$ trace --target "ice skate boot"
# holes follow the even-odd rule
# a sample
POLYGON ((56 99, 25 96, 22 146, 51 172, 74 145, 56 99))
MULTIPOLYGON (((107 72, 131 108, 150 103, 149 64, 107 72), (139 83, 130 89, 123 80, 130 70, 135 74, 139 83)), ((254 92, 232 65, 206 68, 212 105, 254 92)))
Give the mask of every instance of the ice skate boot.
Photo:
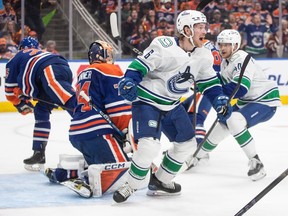
POLYGON ((33 155, 29 158, 23 160, 24 166, 24 168, 30 171, 40 171, 40 170, 44 171, 44 165, 46 162, 45 155, 45 151, 47 143, 48 142, 42 142, 41 145, 41 150, 34 150, 34 151, 33 155))
POLYGON ((265 177, 266 175, 266 173, 264 169, 264 166, 260 160, 258 156, 259 155, 257 155, 250 159, 249 164, 250 167, 248 172, 248 176, 254 181, 256 181, 265 177))
POLYGON ((166 184, 162 182, 156 178, 155 174, 151 174, 150 181, 148 185, 148 190, 146 194, 149 196, 166 196, 179 195, 181 192, 181 185, 174 182, 171 182, 166 184))
POLYGON ((33 155, 29 158, 23 160, 24 165, 25 169, 29 170, 30 171, 39 171, 44 169, 44 165, 46 161, 45 156, 45 150, 40 150, 42 151, 34 151, 33 155))
POLYGON ((121 203, 127 200, 136 190, 132 189, 128 183, 127 182, 122 186, 118 189, 118 190, 114 192, 113 197, 114 201, 118 203, 121 203))
POLYGON ((91 198, 93 195, 92 189, 90 187, 84 180, 78 178, 76 179, 70 179, 66 181, 59 183, 67 187, 73 191, 75 192, 82 197, 87 198, 91 198))

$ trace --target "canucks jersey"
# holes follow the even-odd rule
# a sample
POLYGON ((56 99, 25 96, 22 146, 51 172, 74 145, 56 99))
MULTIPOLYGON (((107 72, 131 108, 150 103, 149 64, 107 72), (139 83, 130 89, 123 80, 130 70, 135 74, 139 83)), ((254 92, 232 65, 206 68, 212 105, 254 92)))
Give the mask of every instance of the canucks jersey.
POLYGON ((93 109, 91 105, 78 93, 83 90, 91 99, 94 105, 108 115, 114 124, 121 130, 128 127, 128 123, 131 117, 131 105, 127 104, 125 100, 118 94, 118 83, 124 75, 122 71, 118 65, 102 63, 100 64, 93 64, 88 67, 79 74, 76 88, 77 102, 74 115, 70 126, 69 135, 71 142, 90 139, 98 135, 111 134, 115 133, 114 129, 109 124, 97 111, 93 109))
MULTIPOLYGON (((255 61, 252 57, 247 66, 241 81, 241 86, 245 88, 248 91, 245 95, 238 98, 237 105, 240 107, 242 107, 249 103, 253 102, 267 105, 271 107, 277 106, 281 105, 280 99, 279 92, 277 85, 274 81, 268 79, 266 75, 259 65, 257 65, 255 61)), ((221 74, 224 84, 231 83, 237 83, 240 75, 240 71, 245 58, 247 55, 246 51, 241 50, 236 51, 229 60, 222 61, 221 66, 221 74)))
POLYGON ((179 46, 179 42, 175 37, 161 36, 154 39, 151 43, 149 47, 144 50, 143 55, 139 56, 129 65, 125 75, 139 82, 137 87, 138 99, 142 101, 150 104, 160 109, 160 110, 169 111, 179 104, 180 100, 180 97, 188 93, 189 89, 194 81, 195 80, 200 92, 209 97, 210 101, 214 99, 215 96, 222 93, 221 85, 213 69, 213 57, 210 51, 204 47, 200 48, 196 48, 190 52, 186 52, 179 46), (141 77, 139 78, 137 74, 141 74, 141 77))

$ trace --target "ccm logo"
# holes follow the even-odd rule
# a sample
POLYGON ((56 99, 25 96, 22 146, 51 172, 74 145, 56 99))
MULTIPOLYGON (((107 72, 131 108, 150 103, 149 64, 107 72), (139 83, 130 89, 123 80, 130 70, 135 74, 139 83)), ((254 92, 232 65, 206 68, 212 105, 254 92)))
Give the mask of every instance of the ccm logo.
POLYGON ((104 169, 105 170, 109 170, 118 169, 125 168, 125 163, 121 164, 117 163, 113 164, 110 164, 105 166, 104 169))

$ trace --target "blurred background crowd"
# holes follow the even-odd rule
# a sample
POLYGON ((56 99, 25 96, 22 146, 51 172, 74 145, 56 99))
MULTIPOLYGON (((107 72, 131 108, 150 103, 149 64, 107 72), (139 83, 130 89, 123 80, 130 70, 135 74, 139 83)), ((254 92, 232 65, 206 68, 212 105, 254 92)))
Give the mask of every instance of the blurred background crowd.
MULTIPOLYGON (((202 11, 207 16, 209 23, 209 32, 206 37, 214 43, 219 32, 224 29, 235 29, 241 32, 242 38, 242 42, 241 49, 245 50, 256 58, 288 57, 288 2, 285 0, 214 0, 205 7, 202 11)), ((182 0, 121 0, 81 0, 81 2, 93 18, 106 33, 112 38, 110 31, 109 17, 112 12, 119 12, 121 8, 121 36, 129 43, 141 51, 145 49, 155 37, 162 35, 174 36, 176 34, 175 27, 175 17, 182 11, 188 9, 195 9, 201 0, 192 0, 188 1, 182 0)), ((57 37, 53 37, 49 32, 49 23, 54 17, 49 13, 43 14, 42 10, 55 11, 61 0, 28 0, 24 1, 18 0, 3 0, 0 12, 0 58, 5 59, 11 58, 17 51, 17 47, 19 42, 23 36, 30 36, 38 38, 42 48, 48 51, 58 53, 66 52, 60 47, 56 48, 57 37), (25 4, 25 13, 24 28, 21 28, 21 10, 23 1, 25 4), (48 21, 44 19, 44 15, 49 17, 48 21)), ((122 44, 122 52, 126 59, 135 55, 129 48, 122 44)), ((58 23, 58 27, 61 28, 62 23, 58 23)), ((56 11, 58 14, 62 11, 56 11)))

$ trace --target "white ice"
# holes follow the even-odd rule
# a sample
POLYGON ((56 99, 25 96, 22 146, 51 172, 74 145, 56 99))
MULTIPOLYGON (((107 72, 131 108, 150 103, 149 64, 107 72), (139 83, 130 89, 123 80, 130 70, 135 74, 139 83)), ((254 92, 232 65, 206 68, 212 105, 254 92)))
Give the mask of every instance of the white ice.
MULTIPOLYGON (((288 106, 284 106, 278 109, 274 117, 268 122, 258 125, 250 130, 254 137, 258 154, 264 164, 267 175, 264 179, 254 182, 247 177, 248 161, 243 152, 232 138, 226 139, 211 153, 209 163, 201 164, 188 172, 179 175, 174 180, 182 185, 182 195, 172 197, 149 197, 145 195, 145 190, 138 191, 124 203, 120 204, 113 203, 112 195, 107 195, 101 198, 84 199, 63 186, 52 186, 42 174, 26 171, 23 167, 23 159, 31 156, 32 134, 34 122, 33 115, 22 116, 17 113, 0 113, 0 122, 1 151, 0 162, 0 216, 28 216, 39 215, 43 216, 60 215, 76 215, 123 216, 130 215, 141 216, 151 215, 155 216, 160 215, 170 216, 174 215, 189 216, 233 216, 283 172, 288 168, 288 144, 287 140, 288 126, 287 116, 288 106)), ((63 111, 53 111, 51 117, 52 129, 46 153, 47 167, 55 167, 58 161, 59 154, 79 154, 68 141, 68 131, 70 119, 69 115, 63 111)), ((288 176, 248 210, 244 215, 256 216, 287 215, 288 176)), ((207 121, 206 128, 209 128, 216 116, 212 112, 207 121)))

